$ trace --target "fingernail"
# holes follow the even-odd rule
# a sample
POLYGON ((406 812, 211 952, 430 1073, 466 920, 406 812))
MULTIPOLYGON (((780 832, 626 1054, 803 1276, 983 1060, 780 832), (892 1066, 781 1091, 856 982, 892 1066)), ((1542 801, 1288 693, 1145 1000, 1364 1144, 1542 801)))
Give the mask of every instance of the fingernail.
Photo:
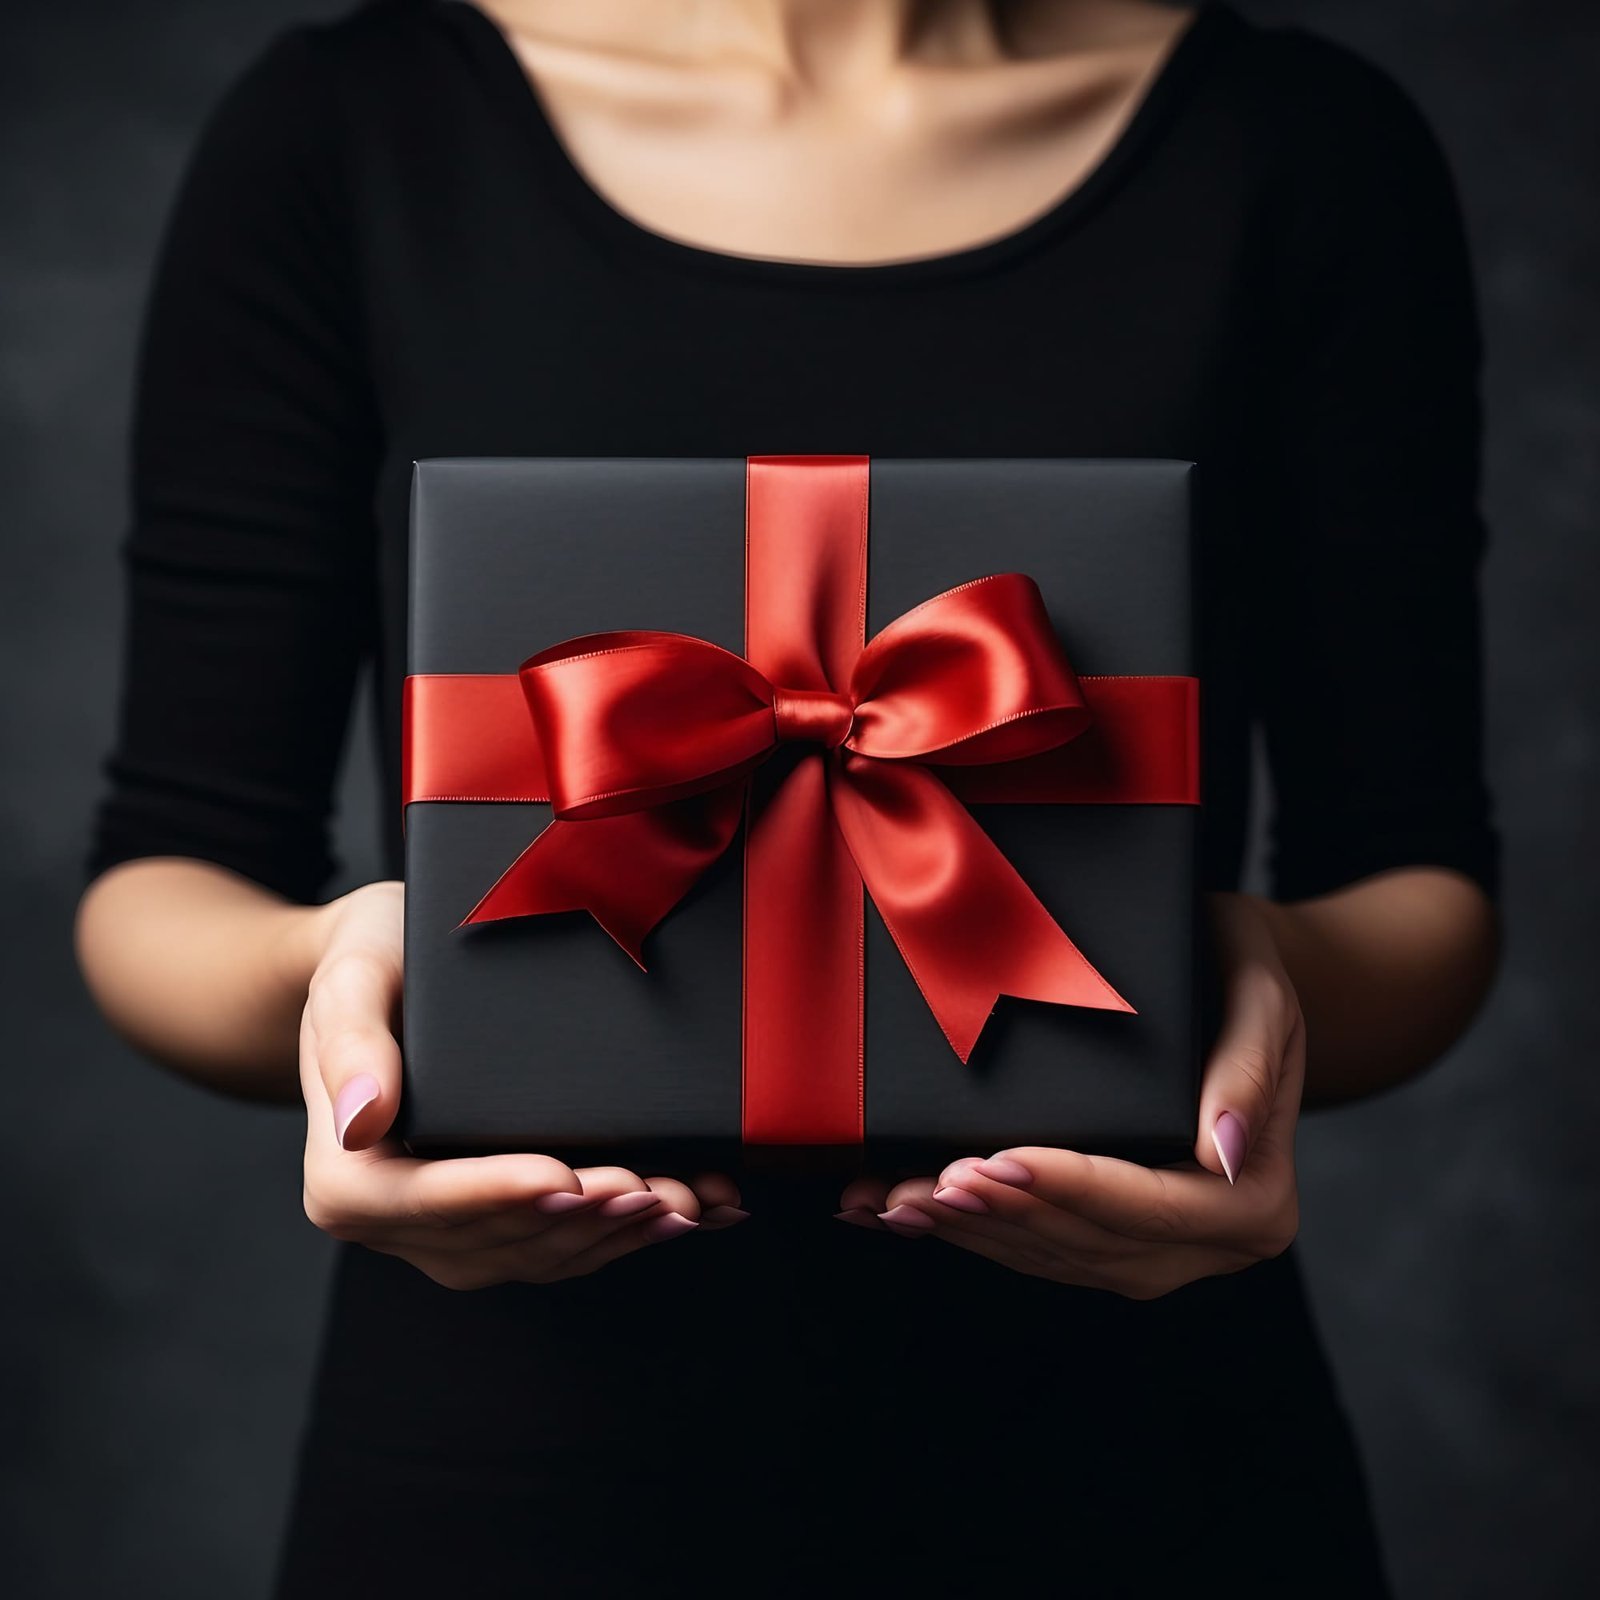
POLYGON ((843 1210, 834 1214, 836 1220, 877 1231, 881 1231, 881 1226, 876 1213, 865 1207, 843 1210))
POLYGON ((642 1229, 642 1237, 650 1242, 663 1241, 696 1229, 699 1223, 678 1213, 669 1211, 648 1221, 642 1229))
POLYGON ((633 1191, 606 1199, 597 1209, 597 1215, 615 1218, 635 1215, 660 1204, 660 1196, 652 1191, 633 1191))
POLYGON ((954 1185, 947 1185, 934 1191, 933 1199, 954 1209, 974 1214, 987 1214, 990 1210, 988 1204, 978 1195, 954 1185))
POLYGON ((919 1234, 934 1226, 934 1220, 919 1209, 906 1203, 902 1203, 878 1215, 884 1225, 896 1231, 910 1235, 919 1234))
POLYGON ((378 1098, 381 1087, 371 1074, 360 1074, 345 1084, 338 1093, 334 1102, 333 1111, 338 1142, 345 1148, 345 1136, 352 1122, 360 1112, 378 1098))
POLYGON ((1247 1130, 1242 1120, 1232 1112, 1224 1111, 1217 1117, 1212 1134, 1214 1145, 1230 1185, 1235 1183, 1238 1172, 1242 1169, 1246 1152, 1247 1130))
POLYGON ((702 1226, 712 1228, 731 1226, 748 1218, 750 1213, 742 1208, 731 1205, 716 1205, 703 1212, 700 1221, 702 1226))
POLYGON ((1034 1182, 1034 1174, 1022 1164, 1009 1157, 995 1156, 975 1163, 973 1170, 995 1181, 1018 1187, 1026 1187, 1034 1182))
POLYGON ((538 1196, 533 1203, 536 1209, 549 1213, 557 1213, 573 1211, 594 1204, 593 1197, 584 1194, 559 1191, 538 1196))
POLYGON ((949 1164, 939 1176, 941 1185, 952 1183, 954 1178, 974 1169, 980 1164, 981 1158, 971 1156, 961 1158, 949 1164))

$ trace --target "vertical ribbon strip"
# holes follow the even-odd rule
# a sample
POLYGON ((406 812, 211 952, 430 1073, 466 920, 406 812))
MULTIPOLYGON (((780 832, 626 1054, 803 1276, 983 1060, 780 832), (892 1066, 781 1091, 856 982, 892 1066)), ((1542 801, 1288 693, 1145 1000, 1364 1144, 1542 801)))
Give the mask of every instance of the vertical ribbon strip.
MULTIPOLYGON (((820 744, 804 752, 773 788, 758 780, 746 837, 743 1020, 743 1139, 750 1143, 850 1144, 861 1141, 864 1123, 864 922, 862 882, 829 804, 830 768, 840 757, 820 744)), ((746 464, 746 657, 769 681, 791 691, 840 698, 848 716, 854 711, 844 697, 865 643, 869 468, 866 457, 806 458, 757 457, 746 464)))

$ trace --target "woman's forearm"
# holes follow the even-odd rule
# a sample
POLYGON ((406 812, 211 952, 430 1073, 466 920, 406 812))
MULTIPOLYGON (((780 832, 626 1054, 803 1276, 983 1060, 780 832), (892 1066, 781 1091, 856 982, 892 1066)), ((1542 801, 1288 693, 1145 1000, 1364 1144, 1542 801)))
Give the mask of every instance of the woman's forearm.
POLYGON ((1494 908, 1480 887, 1459 874, 1442 868, 1420 867, 1390 871, 1319 897, 1289 904, 1261 902, 1306 1017, 1308 1101, 1328 1103, 1358 1097, 1401 1082, 1432 1064, 1467 1027, 1488 990, 1497 961, 1498 937, 1494 908))
POLYGON ((184 858, 149 858, 115 866, 92 883, 80 903, 76 932, 78 959, 89 988, 111 1025, 140 1051, 218 1090, 253 1098, 288 1099, 297 1096, 297 1032, 309 982, 324 944, 329 908, 298 906, 219 866, 184 858))

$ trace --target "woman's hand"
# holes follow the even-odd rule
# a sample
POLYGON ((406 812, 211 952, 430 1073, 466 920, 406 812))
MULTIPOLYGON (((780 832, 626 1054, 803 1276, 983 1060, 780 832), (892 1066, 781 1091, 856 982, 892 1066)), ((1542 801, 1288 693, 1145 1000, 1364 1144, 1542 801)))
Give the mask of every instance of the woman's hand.
POLYGON ((412 1159, 387 1136, 400 1101, 401 1057, 394 1030, 402 992, 403 885, 385 882, 367 886, 322 909, 327 936, 309 988, 300 1033, 300 1079, 308 1114, 303 1200, 310 1221, 333 1236, 401 1257, 447 1288, 468 1289, 515 1281, 544 1283, 584 1275, 629 1252, 703 1227, 727 1226, 743 1219, 738 1191, 727 1177, 706 1174, 692 1185, 662 1177, 644 1179, 615 1166, 573 1169, 550 1157, 530 1154, 442 1160, 412 1159))
POLYGON ((1225 987, 1224 1022, 1204 1073, 1195 1165, 1157 1169, 1066 1150, 1025 1147, 952 1163, 936 1179, 916 1178, 891 1187, 879 1180, 860 1179, 843 1191, 841 1219, 910 1236, 932 1235, 1032 1275, 1149 1300, 1199 1278, 1236 1271, 1287 1249, 1299 1226, 1293 1145, 1305 1071, 1305 1029, 1298 1002, 1278 952, 1269 919, 1247 895, 1212 897, 1216 945, 1225 987))

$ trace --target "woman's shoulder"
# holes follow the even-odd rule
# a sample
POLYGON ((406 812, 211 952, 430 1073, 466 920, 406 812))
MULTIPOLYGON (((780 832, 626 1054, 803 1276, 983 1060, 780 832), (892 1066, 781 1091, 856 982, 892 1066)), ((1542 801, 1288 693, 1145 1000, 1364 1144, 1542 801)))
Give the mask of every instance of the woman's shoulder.
POLYGON ((196 173, 216 172, 215 189, 260 182, 270 191, 290 181, 301 190, 332 193, 373 149, 409 150, 427 141, 461 109, 460 98, 473 92, 473 76, 458 70, 480 19, 469 14, 464 0, 368 0, 339 16, 285 26, 259 45, 224 86, 202 128, 191 164, 196 173))
POLYGON ((222 97, 221 108, 235 107, 272 120, 292 107, 302 116, 345 101, 369 112, 376 101, 404 106, 427 100, 438 81, 441 58, 474 20, 463 0, 365 0, 341 15, 283 26, 250 56, 222 97))
POLYGON ((1259 23, 1223 6, 1218 8, 1231 45, 1218 76, 1219 86, 1230 99, 1254 148, 1277 164, 1311 174, 1400 174, 1417 164, 1436 169, 1444 164, 1439 139, 1418 98, 1393 71, 1357 49, 1299 25, 1259 23))

